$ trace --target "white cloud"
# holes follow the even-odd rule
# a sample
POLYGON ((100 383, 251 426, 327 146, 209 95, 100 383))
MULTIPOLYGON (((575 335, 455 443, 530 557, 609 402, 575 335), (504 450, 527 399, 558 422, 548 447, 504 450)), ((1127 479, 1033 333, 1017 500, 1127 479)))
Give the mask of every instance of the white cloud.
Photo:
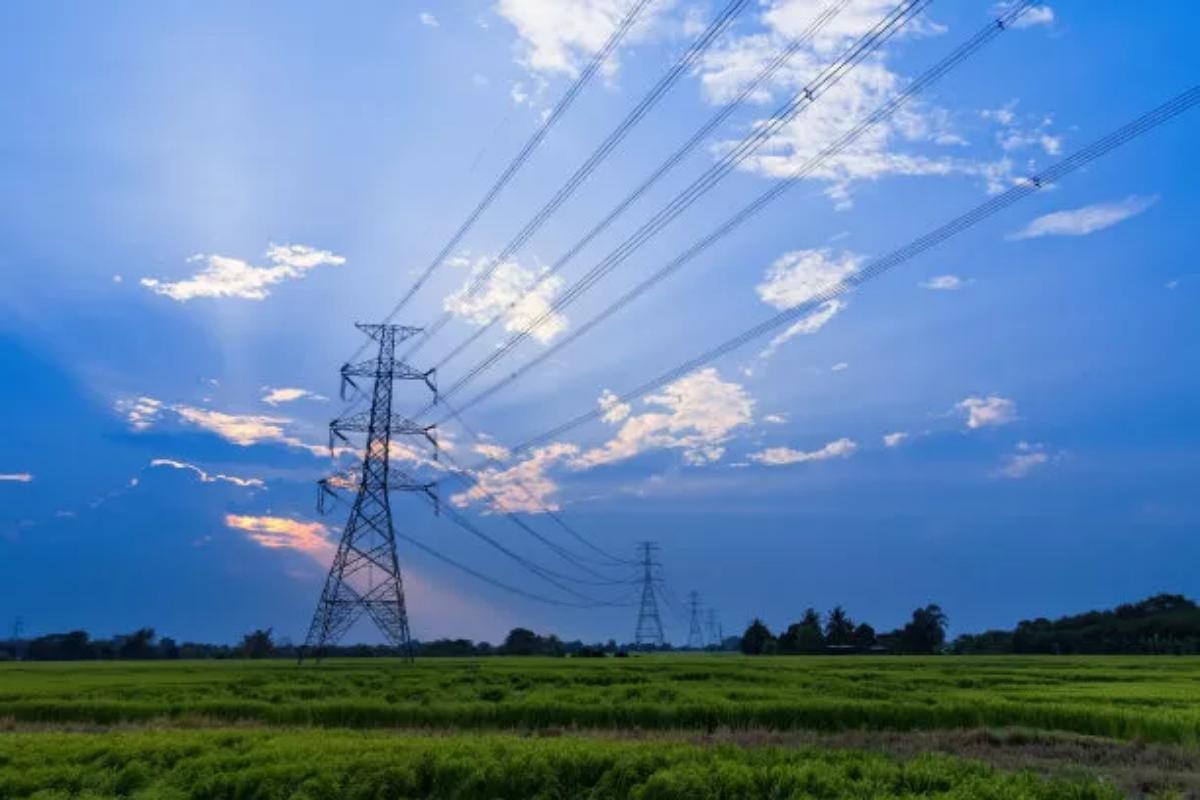
POLYGON ((1116 203, 1097 204, 1076 209, 1054 212, 1037 218, 1022 230, 1009 236, 1009 240, 1022 240, 1056 235, 1065 236, 1082 236, 1106 229, 1146 211, 1157 202, 1157 197, 1144 197, 1132 196, 1116 203))
POLYGON ((812 335, 818 332, 838 314, 846 308, 847 304, 839 299, 833 299, 821 304, 817 309, 795 322, 783 332, 775 336, 769 343, 758 355, 758 360, 764 360, 772 357, 783 344, 795 337, 801 335, 812 335))
POLYGON ((436 17, 431 13, 427 11, 423 11, 419 13, 418 18, 421 24, 430 27, 439 27, 439 23, 436 17))
POLYGON ((848 251, 835 256, 828 249, 800 250, 785 253, 770 266, 763 281, 755 288, 762 301, 779 309, 788 309, 844 288, 844 281, 858 271, 862 261, 862 257, 848 251))
MULTIPOLYGON (((586 60, 600 50, 630 8, 628 0, 498 0, 497 13, 515 28, 519 37, 518 62, 532 72, 546 75, 561 74, 575 77, 586 60)), ((623 44, 643 38, 654 25, 655 19, 670 3, 654 2, 646 9, 623 44)), ((602 69, 605 75, 613 75, 618 67, 618 59, 616 53, 610 55, 602 69)))
POLYGON ((622 402, 618 396, 610 390, 605 389, 597 401, 603 413, 601 419, 610 424, 615 424, 627 418, 633 409, 628 403, 622 402))
POLYGON ((953 291, 958 290, 966 286, 969 282, 955 275, 946 275, 936 276, 918 284, 920 288, 937 291, 953 291))
MULTIPOLYGON (((212 433, 229 442, 243 447, 275 443, 306 451, 317 457, 326 457, 329 453, 327 446, 305 442, 287 430, 293 422, 291 418, 253 414, 236 414, 181 404, 167 404, 150 396, 118 400, 116 406, 134 430, 144 431, 162 422, 167 413, 172 414, 176 420, 212 433)), ((423 458, 417 450, 405 447, 402 443, 392 443, 392 457, 405 460, 417 460, 423 458)), ((358 451, 351 447, 335 447, 334 456, 355 455, 358 451)))
POLYGON ((789 417, 785 414, 768 414, 762 418, 764 423, 775 424, 785 424, 789 417))
POLYGON ((161 416, 163 404, 157 399, 145 396, 134 398, 117 400, 116 409, 125 416, 127 421, 134 430, 145 430, 152 426, 161 416))
POLYGON ((572 461, 573 468, 582 469, 623 461, 652 449, 668 448, 682 450, 684 461, 692 466, 718 461, 724 455, 724 445, 734 430, 751 423, 754 401, 740 384, 721 380, 715 368, 706 368, 690 374, 664 387, 661 394, 646 397, 643 403, 663 409, 613 418, 611 422, 620 421, 621 425, 614 437, 603 445, 586 451, 572 461))
POLYGON ((1013 479, 1020 479, 1029 475, 1033 471, 1061 459, 1061 454, 1052 454, 1046 451, 1045 445, 1034 443, 1020 442, 1017 446, 1016 451, 1006 457, 1001 467, 995 472, 995 476, 1013 479))
POLYGON ((769 448, 759 452, 748 455, 749 460, 768 466, 781 466, 840 458, 849 458, 857 449, 857 443, 847 438, 841 438, 827 444, 818 450, 805 452, 786 447, 779 447, 769 448))
POLYGON ((1173 279, 1164 284, 1166 289, 1173 291, 1179 287, 1180 283, 1179 279, 1173 279))
POLYGON ((283 517, 226 514, 225 521, 227 527, 246 533, 251 540, 265 548, 295 550, 311 557, 323 565, 332 559, 335 547, 328 537, 329 530, 324 524, 317 522, 303 522, 283 517))
POLYGON ((264 396, 260 400, 269 405, 275 406, 296 401, 302 399, 308 399, 316 401, 327 401, 328 398, 312 391, 300 388, 283 388, 263 387, 264 396))
POLYGON ((831 372, 841 372, 849 369, 850 365, 846 362, 840 362, 835 364, 831 368, 831 372))
POLYGON ((179 470, 191 471, 196 474, 202 483, 226 482, 244 488, 265 488, 265 484, 261 479, 253 478, 243 478, 222 474, 211 474, 196 465, 171 459, 158 458, 150 462, 151 467, 167 467, 179 470))
MULTIPOLYGON (((539 281, 544 272, 525 268, 511 260, 497 265, 484 284, 473 295, 468 292, 478 273, 492 264, 492 259, 485 256, 476 260, 469 277, 462 287, 444 300, 443 306, 445 310, 477 326, 483 326, 502 314, 505 330, 512 332, 522 331, 545 315, 545 319, 529 334, 541 343, 548 343, 567 328, 567 317, 551 310, 553 298, 564 282, 560 276, 552 276, 539 281)), ((463 264, 460 256, 456 264, 463 264)))
MULTIPOLYGON (((1013 23, 1012 27, 1016 29, 1024 29, 1039 26, 1051 25, 1055 19, 1054 10, 1048 5, 1042 5, 1031 7, 1013 23)), ((1004 13, 1011 7, 1013 3, 999 3, 993 8, 993 13, 1004 13)))
POLYGON ((889 448, 894 448, 899 446, 910 438, 910 434, 906 432, 895 432, 887 434, 882 437, 883 444, 889 448))
POLYGON ((979 429, 985 427, 995 427, 1011 423, 1017 419, 1017 410, 1016 405, 1012 400, 993 395, 984 398, 976 396, 969 397, 955 405, 956 410, 965 415, 968 429, 979 429))
POLYGON ((245 299, 262 300, 270 295, 269 287, 287 280, 299 279, 314 268, 325 265, 339 266, 345 263, 345 258, 324 250, 319 250, 303 245, 276 245, 272 244, 265 254, 271 266, 266 267, 254 266, 243 260, 226 256, 199 254, 188 259, 188 263, 202 263, 201 270, 190 278, 174 282, 144 277, 139 283, 155 292, 180 302, 201 298, 235 297, 245 299))
POLYGON ((119 274, 113 274, 111 278, 113 283, 119 284, 123 282, 123 276, 119 274))
POLYGON ((554 496, 559 490, 558 484, 545 473, 554 464, 577 455, 579 449, 573 445, 562 443, 553 443, 534 450, 529 457, 508 468, 488 468, 473 474, 476 484, 467 491, 450 496, 451 503, 459 507, 466 507, 475 502, 487 502, 492 512, 516 512, 533 514, 560 510, 554 496))
POLYGON ((477 443, 473 448, 476 453, 490 460, 501 461, 507 460, 511 454, 508 449, 500 445, 488 443, 477 443))
POLYGON ((25 472, 20 473, 0 473, 0 482, 29 483, 33 481, 34 477, 31 473, 25 472))

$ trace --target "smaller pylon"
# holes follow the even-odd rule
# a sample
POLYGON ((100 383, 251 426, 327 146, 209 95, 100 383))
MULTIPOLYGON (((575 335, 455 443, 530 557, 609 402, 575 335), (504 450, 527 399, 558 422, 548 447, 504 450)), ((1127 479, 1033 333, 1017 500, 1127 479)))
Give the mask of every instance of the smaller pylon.
POLYGON ((641 600, 635 633, 635 644, 639 647, 663 647, 665 640, 657 601, 656 586, 657 577, 656 572, 660 566, 654 558, 659 546, 653 542, 641 542, 639 546, 640 562, 643 567, 641 600))
POLYGON ((693 590, 689 593, 688 604, 690 623, 687 645, 688 649, 697 650, 704 648, 704 638, 701 623, 701 606, 699 593, 693 590))
POLYGON ((720 650, 724 641, 723 630, 717 618, 716 610, 713 608, 708 608, 706 616, 706 629, 709 643, 712 648, 720 650))

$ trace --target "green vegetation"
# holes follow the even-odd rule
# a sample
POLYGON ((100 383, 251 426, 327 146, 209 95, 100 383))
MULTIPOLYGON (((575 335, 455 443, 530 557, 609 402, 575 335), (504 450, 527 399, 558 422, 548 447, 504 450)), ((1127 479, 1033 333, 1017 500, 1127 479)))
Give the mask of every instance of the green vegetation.
POLYGON ((1180 595, 1161 594, 1136 603, 1121 605, 1112 610, 1088 612, 1051 621, 1044 618, 1023 621, 1012 631, 989 631, 981 634, 960 636, 952 645, 953 652, 964 654, 1181 654, 1200 655, 1200 605, 1180 595))
POLYGON ((1116 800, 1122 796, 1114 787, 1095 779, 1045 780, 1026 773, 1000 774, 982 765, 941 756, 924 756, 905 762, 869 753, 804 749, 709 747, 659 741, 637 742, 571 738, 525 739, 514 737, 416 737, 344 731, 170 731, 152 730, 95 735, 66 733, 0 734, 0 797, 48 799, 82 797, 189 798, 204 800, 293 798, 343 800, 386 798, 615 798, 703 800, 710 798, 930 798, 1060 800, 1116 800))
POLYGON ((370 728, 518 729, 797 730, 923 730, 1007 726, 1190 745, 1200 740, 1200 660, 1188 658, 900 657, 756 657, 697 655, 596 659, 495 658, 419 660, 414 666, 384 659, 329 661, 314 667, 279 661, 233 662, 122 662, 0 665, 0 716, 21 723, 142 723, 158 720, 370 728))

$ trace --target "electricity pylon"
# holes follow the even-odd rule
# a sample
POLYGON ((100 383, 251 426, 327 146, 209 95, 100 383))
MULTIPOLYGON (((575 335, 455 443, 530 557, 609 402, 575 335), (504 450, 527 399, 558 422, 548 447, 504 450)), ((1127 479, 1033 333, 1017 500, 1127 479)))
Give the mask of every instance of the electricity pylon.
POLYGON ((371 410, 330 422, 330 450, 334 452, 335 439, 349 443, 348 433, 366 433, 360 474, 351 481, 327 479, 320 482, 319 507, 333 486, 355 485, 356 495, 299 658, 310 655, 319 659, 327 647, 335 643, 365 614, 375 623, 388 642, 412 658, 411 638, 390 506, 390 491, 425 492, 436 503, 433 484, 415 482, 389 465, 390 448, 393 436, 421 436, 432 445, 435 460, 439 449, 435 426, 422 426, 391 412, 395 380, 422 380, 438 400, 433 370, 421 372, 394 358, 397 344, 419 333, 421 329, 395 325, 356 325, 378 344, 378 357, 359 363, 346 363, 341 369, 343 396, 348 385, 357 389, 356 378, 373 380, 371 410))
POLYGON ((690 619, 690 625, 687 643, 687 648, 695 650, 704 649, 704 638, 701 623, 701 607, 699 593, 691 590, 688 597, 688 604, 690 619))
POLYGON ((722 647, 724 640, 722 627, 718 621, 715 609, 709 608, 707 611, 706 625, 709 644, 719 650, 722 647))
POLYGON ((662 647, 665 641, 658 606, 655 585, 657 578, 655 572, 660 565, 653 559, 659 545, 653 542, 641 542, 639 546, 643 571, 641 600, 635 634, 635 644, 640 647, 653 646, 662 647))

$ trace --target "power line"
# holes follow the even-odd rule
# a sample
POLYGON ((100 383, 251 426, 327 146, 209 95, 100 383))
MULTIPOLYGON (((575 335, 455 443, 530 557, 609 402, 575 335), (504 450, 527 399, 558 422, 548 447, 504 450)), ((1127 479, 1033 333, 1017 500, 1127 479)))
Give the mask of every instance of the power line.
MULTIPOLYGON (((642 12, 653 0, 636 0, 601 48, 595 54, 551 112, 502 173, 452 236, 409 289, 395 305, 385 318, 385 323, 394 318, 418 292, 433 273, 459 245, 470 230, 544 139, 549 132, 575 101, 581 92, 628 33, 642 12)), ((365 349, 361 346, 349 360, 355 360, 365 349)))
MULTIPOLYGON (((444 394, 452 397, 529 337, 548 320, 572 303, 679 216, 697 200, 713 188, 784 126, 812 105, 863 60, 897 33, 933 0, 906 0, 878 23, 802 89, 764 124, 756 126, 749 135, 669 202, 554 301, 549 308, 511 337, 458 379, 444 394)), ((581 336, 577 329, 550 349, 556 351, 581 336)), ((483 398, 475 398, 462 407, 469 408, 483 398)), ((1021 10, 1028 8, 1028 0, 1016 7, 1021 10)), ((548 353, 544 352, 538 355, 540 361, 548 353)))
MULTIPOLYGON (((753 217, 829 159, 840 153, 877 125, 891 116, 908 101, 921 93, 1008 28, 1031 4, 1026 0, 983 28, 949 55, 924 73, 901 93, 882 105, 866 118, 723 223, 581 326, 460 406, 466 409, 478 404, 588 333, 608 318, 695 258, 721 239, 753 217)), ((452 395, 493 364, 518 341, 519 335, 488 357, 456 382, 445 394, 452 395)), ((571 292, 573 297, 583 292, 585 286, 571 292)))
MULTIPOLYGON (((1081 168, 1200 104, 1200 85, 1193 87, 1062 160, 889 254, 873 261, 860 271, 830 286, 809 300, 775 315, 621 395, 617 401, 627 403, 640 398, 752 341, 808 315, 825 303, 910 260, 1046 187, 1056 183, 1081 168)), ((528 439, 511 450, 513 454, 519 454, 600 417, 604 410, 592 409, 528 439)))
POLYGON ((439 367, 446 365, 484 335, 530 293, 535 292, 548 280, 559 272, 598 236, 608 228, 722 124, 784 66, 798 51, 812 42, 816 36, 852 0, 837 0, 825 8, 801 35, 794 39, 748 83, 742 89, 733 100, 723 106, 635 189, 613 208, 597 225, 592 228, 538 278, 525 293, 512 301, 489 321, 472 333, 438 362, 439 367))
MULTIPOLYGON (((490 258, 487 264, 475 277, 464 293, 467 298, 474 297, 487 283, 497 268, 524 246, 528 241, 571 196, 616 148, 642 119, 729 27, 740 13, 748 4, 750 0, 732 0, 641 100, 591 154, 568 180, 516 235, 497 256, 490 258)), ((421 338, 412 345, 406 356, 410 356, 437 334, 454 317, 450 311, 443 311, 440 317, 425 330, 421 338)))
POLYGON ((698 650, 703 649, 705 643, 701 620, 701 605, 699 593, 694 590, 689 593, 688 600, 689 622, 689 633, 687 641, 687 649, 698 650))

